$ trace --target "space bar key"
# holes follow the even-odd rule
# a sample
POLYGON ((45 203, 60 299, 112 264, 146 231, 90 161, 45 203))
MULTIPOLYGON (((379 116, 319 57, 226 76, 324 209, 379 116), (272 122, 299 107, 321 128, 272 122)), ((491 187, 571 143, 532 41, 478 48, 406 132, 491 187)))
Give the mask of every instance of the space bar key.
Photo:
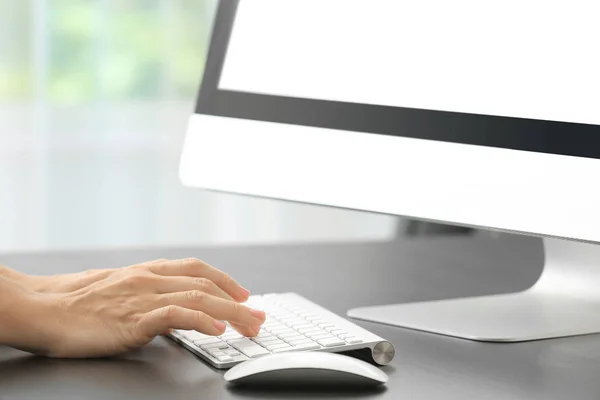
POLYGON ((252 358, 264 355, 270 354, 270 352, 264 348, 260 346, 256 345, 257 346, 250 346, 240 347, 238 350, 247 356, 251 358, 252 358))

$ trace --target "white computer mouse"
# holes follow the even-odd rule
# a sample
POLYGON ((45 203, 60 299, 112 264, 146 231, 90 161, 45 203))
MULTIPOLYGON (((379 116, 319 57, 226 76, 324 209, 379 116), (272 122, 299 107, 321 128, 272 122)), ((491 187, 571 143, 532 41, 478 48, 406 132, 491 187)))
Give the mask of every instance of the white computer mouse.
POLYGON ((388 375, 376 367, 364 361, 348 356, 325 352, 291 352, 260 357, 238 364, 225 373, 224 378, 227 382, 246 385, 320 385, 338 384, 361 385, 377 385, 387 383, 388 375))

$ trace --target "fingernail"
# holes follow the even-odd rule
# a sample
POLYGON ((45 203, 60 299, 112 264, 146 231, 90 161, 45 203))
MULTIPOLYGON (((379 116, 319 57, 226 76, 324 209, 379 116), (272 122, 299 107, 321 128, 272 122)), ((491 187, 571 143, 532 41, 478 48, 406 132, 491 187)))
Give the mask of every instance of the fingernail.
POLYGON ((217 329, 219 331, 224 331, 226 328, 226 324, 218 320, 214 320, 214 325, 217 329))
POLYGON ((240 286, 239 293, 242 298, 246 298, 249 297, 250 293, 248 290, 240 286))
POLYGON ((249 309, 251 314, 256 318, 262 320, 264 320, 266 317, 265 312, 263 311, 253 309, 249 309))

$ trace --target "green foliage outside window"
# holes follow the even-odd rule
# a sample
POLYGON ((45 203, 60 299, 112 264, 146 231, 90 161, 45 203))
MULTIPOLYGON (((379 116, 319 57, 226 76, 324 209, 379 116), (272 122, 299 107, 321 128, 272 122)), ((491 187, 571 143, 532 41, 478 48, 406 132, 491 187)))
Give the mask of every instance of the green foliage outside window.
POLYGON ((202 73, 209 40, 216 0, 36 0, 18 1, 0 0, 0 101, 28 100, 41 93, 50 102, 67 104, 107 100, 139 100, 157 98, 189 98, 197 89, 202 73))

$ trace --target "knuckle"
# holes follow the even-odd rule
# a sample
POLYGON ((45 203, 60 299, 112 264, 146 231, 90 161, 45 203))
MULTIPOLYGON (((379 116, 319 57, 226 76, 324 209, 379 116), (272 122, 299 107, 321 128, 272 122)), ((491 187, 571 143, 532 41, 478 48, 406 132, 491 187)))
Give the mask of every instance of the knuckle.
POLYGON ((213 283, 213 282, 208 279, 204 278, 196 278, 196 284, 199 289, 199 290, 204 291, 210 290, 214 284, 213 283))
POLYGON ((224 274, 223 281, 224 285, 229 286, 234 286, 235 284, 235 282, 233 278, 227 274, 224 274))
POLYGON ((128 267, 127 270, 128 272, 134 275, 141 275, 146 273, 150 271, 150 265, 148 264, 138 264, 128 267))
POLYGON ((194 290, 187 293, 188 299, 193 302, 201 302, 205 300, 206 295, 207 294, 203 292, 198 290, 194 290))
POLYGON ((122 279, 127 287, 133 288, 137 288, 137 289, 146 287, 151 286, 155 283, 157 278, 151 273, 147 271, 143 270, 141 271, 134 271, 126 274, 122 279))
POLYGON ((147 277, 144 276, 140 274, 130 274, 123 278, 123 282, 127 287, 134 288, 138 288, 145 285, 147 282, 147 277))
POLYGON ((178 312, 178 308, 177 306, 169 305, 171 306, 164 307, 162 310, 162 316, 165 321, 170 322, 174 321, 178 312))
POLYGON ((192 265, 196 265, 200 263, 201 262, 200 260, 196 258, 191 257, 183 260, 183 264, 190 266, 192 265))
POLYGON ((240 304, 236 302, 231 302, 231 307, 234 314, 239 314, 242 312, 244 307, 240 304))

